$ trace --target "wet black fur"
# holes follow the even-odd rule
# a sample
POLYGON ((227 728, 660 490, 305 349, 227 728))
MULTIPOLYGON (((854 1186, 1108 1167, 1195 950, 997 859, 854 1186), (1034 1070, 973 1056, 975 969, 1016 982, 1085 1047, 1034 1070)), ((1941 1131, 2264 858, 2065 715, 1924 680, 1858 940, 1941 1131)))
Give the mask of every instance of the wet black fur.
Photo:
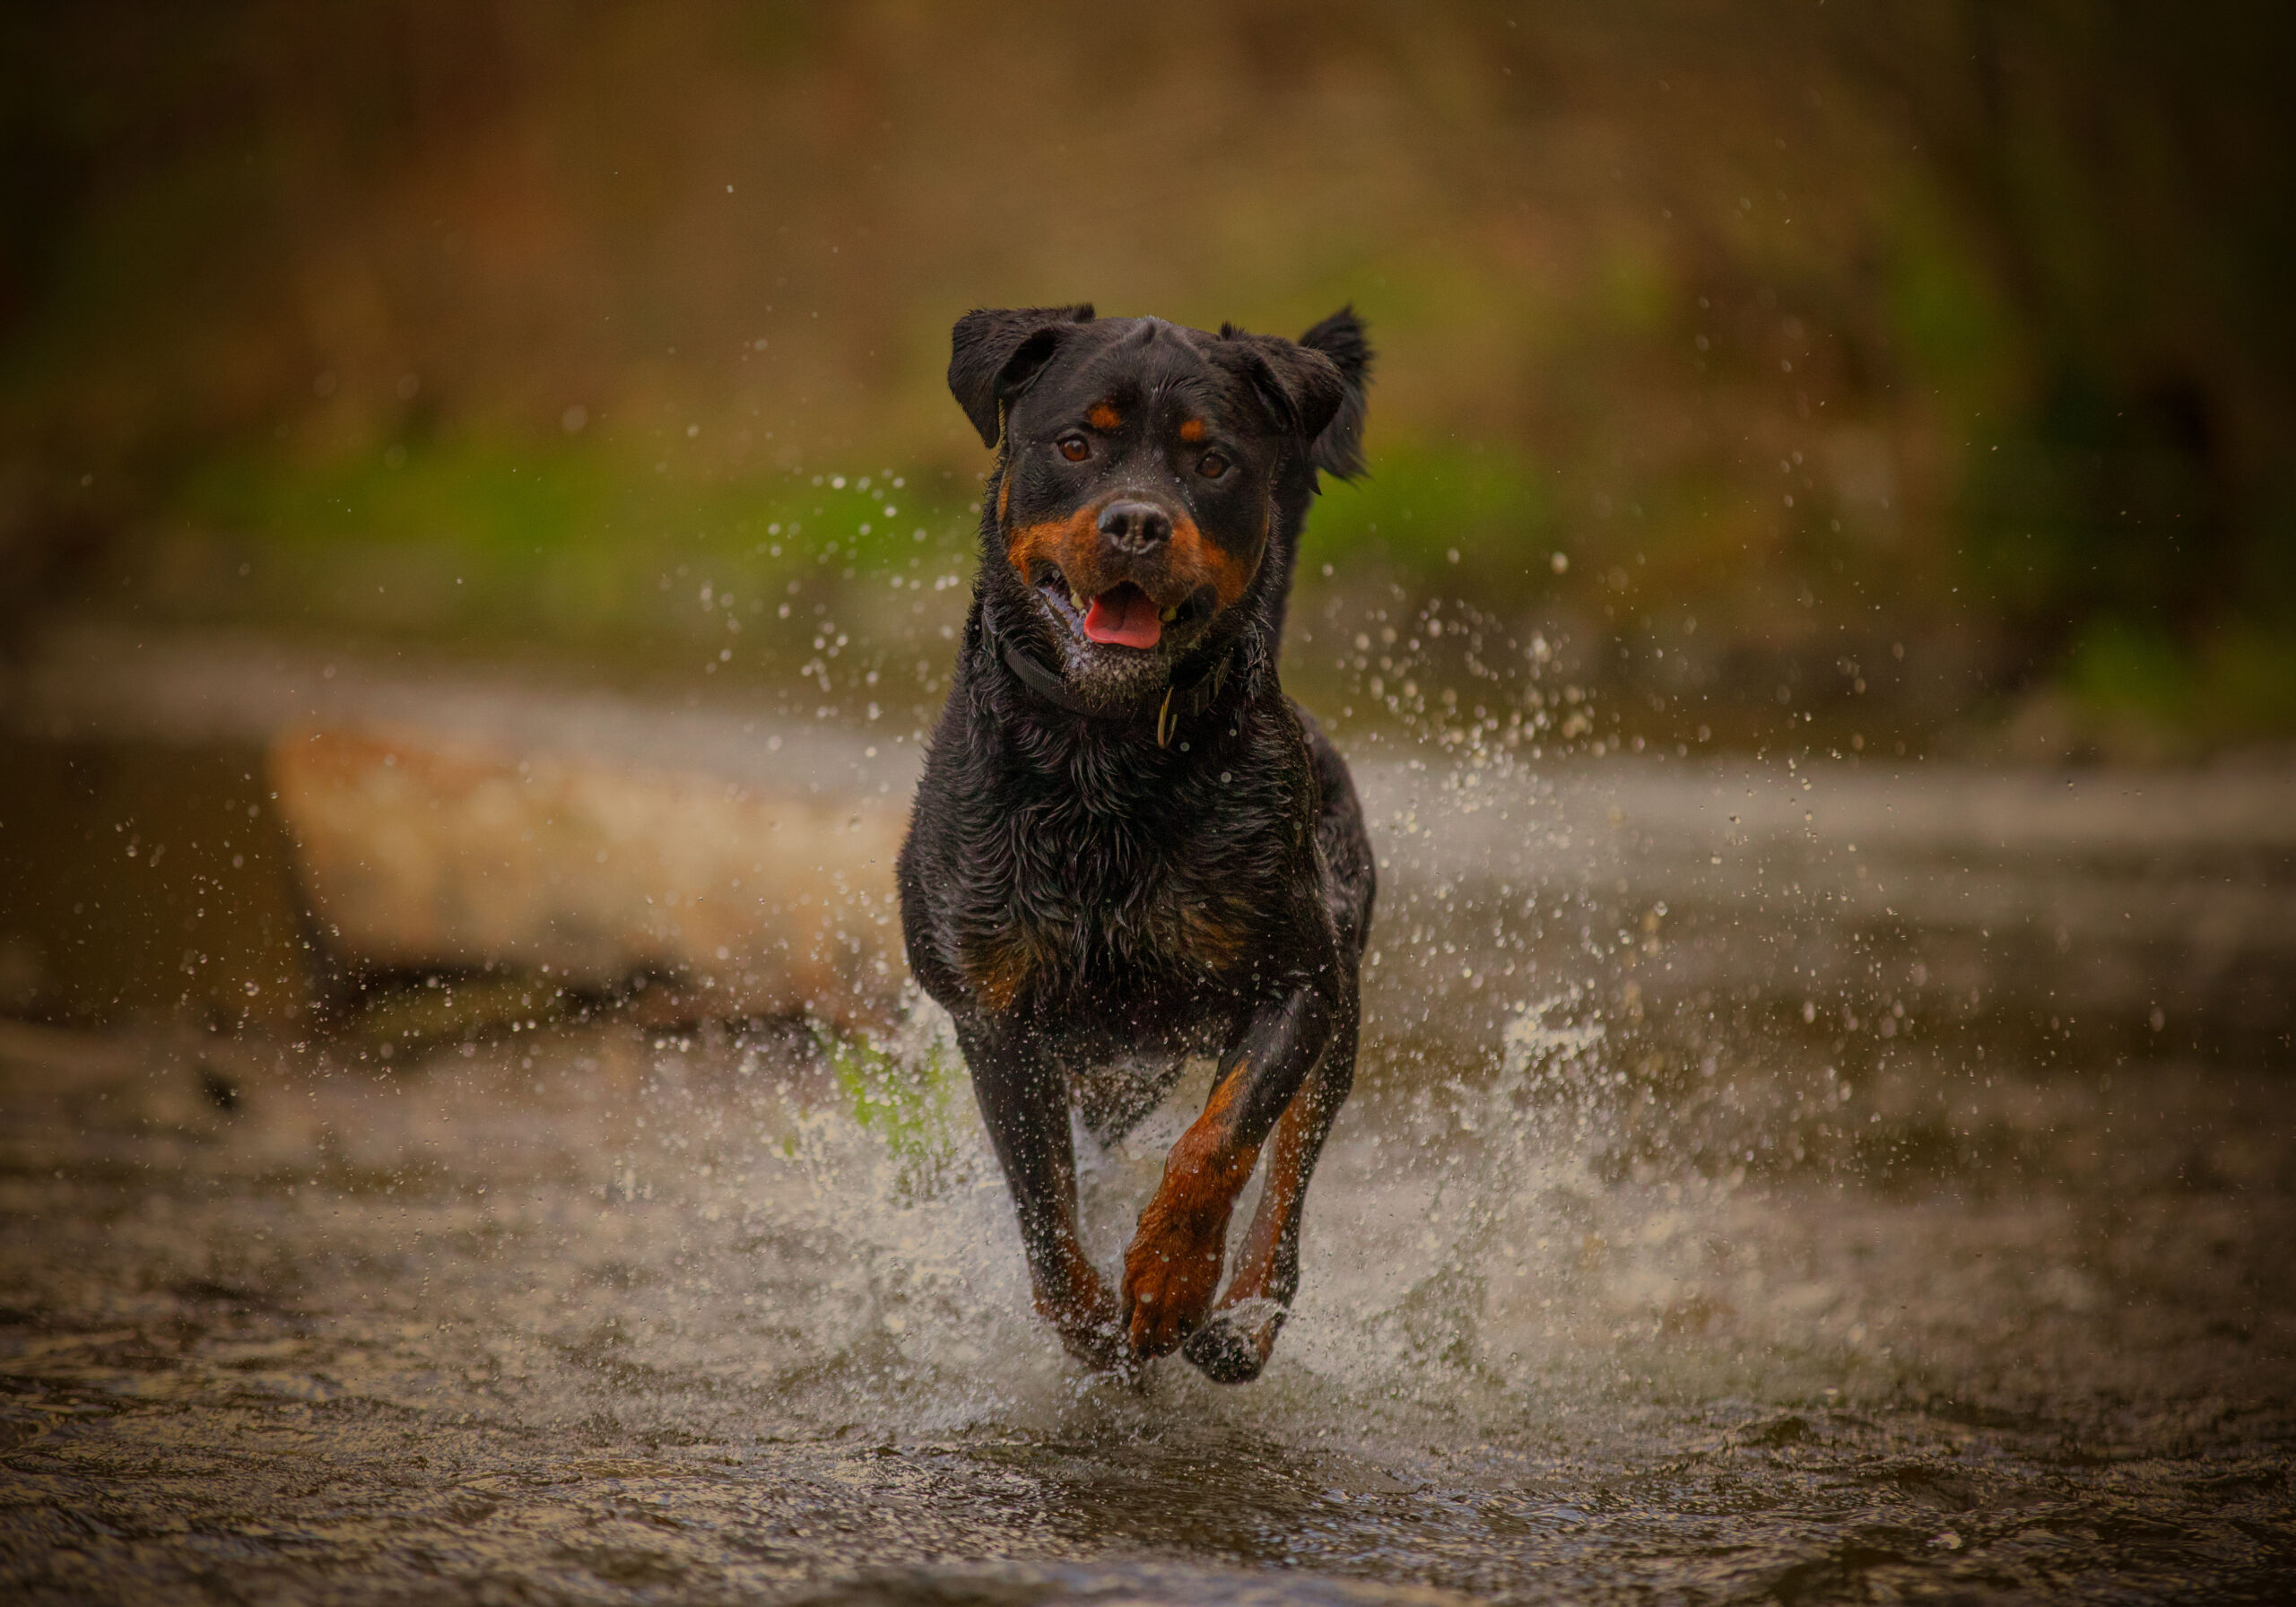
MULTIPOLYGON (((1115 1138, 1152 1108, 1191 1052, 1251 1064, 1239 1129, 1256 1143, 1313 1073, 1320 1098, 1335 1112, 1353 1075, 1359 963, 1374 899, 1373 860, 1347 769, 1313 720, 1283 694, 1275 666, 1300 529, 1321 472, 1356 473, 1370 352, 1352 311, 1325 320, 1297 343, 1223 329, 1216 334, 1069 308, 973 313, 956 326, 950 384, 985 441, 1002 449, 984 499, 979 570, 950 697, 935 732, 898 870, 908 958, 921 987, 950 1011, 1017 1207, 1041 1299, 1074 1177, 1067 1114, 1073 1097, 1096 1135, 1115 1138), (1215 413, 1269 498, 1266 544, 1241 601, 1220 612, 1173 667, 1176 682, 1225 665, 1205 707, 1158 746, 1153 715, 1099 719, 1056 707, 1014 675, 995 647, 1010 639, 1057 665, 1044 608, 1008 560, 997 508, 1008 475, 1065 472, 1031 466, 1031 444, 1066 426, 1136 354, 1138 363, 1215 413), (980 993, 984 960, 1017 946, 1030 956, 1025 983, 1002 1010, 980 993)), ((1213 1324, 1188 1343, 1188 1355, 1218 1377, 1249 1377, 1259 1367, 1213 1324)), ((1239 519, 1204 500, 1197 515, 1207 539, 1251 544, 1239 519)), ((1295 1222, 1279 1295, 1287 1303, 1297 1280, 1295 1222)))

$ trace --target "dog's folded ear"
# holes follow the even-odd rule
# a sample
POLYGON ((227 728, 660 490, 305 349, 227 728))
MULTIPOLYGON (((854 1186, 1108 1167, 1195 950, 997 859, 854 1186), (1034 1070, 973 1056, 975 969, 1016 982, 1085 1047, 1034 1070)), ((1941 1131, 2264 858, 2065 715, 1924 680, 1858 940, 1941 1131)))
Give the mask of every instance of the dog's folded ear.
POLYGON ((949 387, 987 447, 998 445, 1003 408, 1020 393, 1057 349, 1060 340, 1074 326, 1092 321, 1095 315, 1090 303, 1065 307, 974 310, 959 318, 952 331, 952 351, 948 374, 949 387))
POLYGON ((1371 354, 1361 322, 1350 307, 1319 323, 1298 342, 1249 334, 1228 324, 1221 328, 1222 340, 1244 353, 1251 381, 1279 423, 1306 438, 1312 466, 1345 480, 1363 472, 1360 448, 1371 354))
POLYGON ((1219 331, 1223 351, 1234 354, 1228 359, 1253 388, 1279 431, 1293 436, 1312 451, 1313 444, 1341 404, 1345 385, 1337 367, 1326 357, 1283 338, 1252 334, 1225 323, 1219 331))
POLYGON ((1364 471, 1361 447, 1372 356, 1362 320, 1350 306, 1318 323, 1298 343, 1302 348, 1323 354, 1336 369, 1343 382, 1339 404, 1314 438, 1312 456, 1317 467, 1341 479, 1351 479, 1364 471))

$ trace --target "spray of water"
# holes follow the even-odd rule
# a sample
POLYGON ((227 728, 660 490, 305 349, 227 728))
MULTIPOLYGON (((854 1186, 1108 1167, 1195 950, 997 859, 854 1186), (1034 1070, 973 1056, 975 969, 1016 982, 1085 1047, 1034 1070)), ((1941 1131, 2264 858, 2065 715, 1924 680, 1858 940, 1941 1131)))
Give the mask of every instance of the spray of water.
MULTIPOLYGON (((1744 1175, 1605 1176, 1613 1126, 1631 1088, 1605 1057, 1609 1034, 1582 991, 1523 1003, 1485 1063, 1439 1081, 1371 1078, 1339 1125, 1312 1194, 1300 1295, 1272 1367, 1256 1385, 1225 1388, 1169 1359, 1136 1386, 1085 1373, 1031 1316, 1013 1216, 944 1015, 919 999, 885 1039, 823 1038, 811 1070, 792 1070, 788 1045, 663 1041, 643 1073, 645 1116, 614 1160, 591 1220, 553 1220, 563 1202, 507 1230, 518 1238, 559 1232, 567 1258, 517 1255, 520 1268, 556 1273, 544 1286, 506 1291, 475 1265, 465 1297, 493 1374, 514 1377, 518 1412, 738 1441, 757 1435, 898 1440, 1168 1432, 1175 1422, 1357 1442, 1421 1438, 1452 1444, 1663 1395, 1758 1394, 1845 1378, 1841 1347, 1799 1347, 1800 1368, 1773 1342, 1749 1366, 1745 1323, 1708 1342, 1761 1272, 1718 1247, 1742 1231, 1744 1175)), ((1134 1134, 1103 1150, 1078 1131, 1087 1247, 1112 1267, 1172 1140, 1208 1090, 1206 1062, 1134 1134)))

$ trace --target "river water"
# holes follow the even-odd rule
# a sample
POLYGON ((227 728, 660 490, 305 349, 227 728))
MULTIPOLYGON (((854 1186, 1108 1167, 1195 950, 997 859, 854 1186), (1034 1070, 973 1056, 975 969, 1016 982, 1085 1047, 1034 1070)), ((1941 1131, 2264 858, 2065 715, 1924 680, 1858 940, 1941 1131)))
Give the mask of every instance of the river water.
MULTIPOLYGON (((1363 738, 1357 756, 1385 869, 1361 1081, 1311 1194, 1300 1306, 1260 1383, 1222 1389, 1171 1360, 1135 1387, 1083 1375, 1031 1319, 1011 1212, 961 1078, 939 1080, 926 1014, 842 1077, 804 1029, 566 1021, 439 1042, 382 1070, 335 1041, 270 1026, 201 1032, 155 1017, 100 1031, 0 1021, 0 1587, 18 1601, 1149 1602, 2285 1600, 2296 1584, 2296 1137, 2287 982, 2296 959, 2296 793, 2283 771, 2005 776, 1907 764, 1613 761, 1546 768, 1463 743, 1402 747, 1363 738), (895 1078, 909 1101, 896 1123, 857 1094, 856 1075, 895 1078)), ((1200 1076, 1123 1147, 1085 1157, 1092 1247, 1110 1264, 1200 1076)))

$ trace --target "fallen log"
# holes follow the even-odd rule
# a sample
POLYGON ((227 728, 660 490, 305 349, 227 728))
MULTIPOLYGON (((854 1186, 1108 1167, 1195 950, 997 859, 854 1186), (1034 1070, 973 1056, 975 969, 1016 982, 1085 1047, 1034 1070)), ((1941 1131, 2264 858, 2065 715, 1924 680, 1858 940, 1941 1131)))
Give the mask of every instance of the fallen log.
POLYGON ((600 762, 560 753, 510 754, 404 727, 291 728, 272 743, 267 766, 317 933, 331 959, 355 977, 510 969, 537 975, 570 994, 613 995, 640 978, 662 979, 713 1018, 809 1016, 835 1022, 884 1019, 904 980, 892 869, 903 821, 898 804, 600 762))

